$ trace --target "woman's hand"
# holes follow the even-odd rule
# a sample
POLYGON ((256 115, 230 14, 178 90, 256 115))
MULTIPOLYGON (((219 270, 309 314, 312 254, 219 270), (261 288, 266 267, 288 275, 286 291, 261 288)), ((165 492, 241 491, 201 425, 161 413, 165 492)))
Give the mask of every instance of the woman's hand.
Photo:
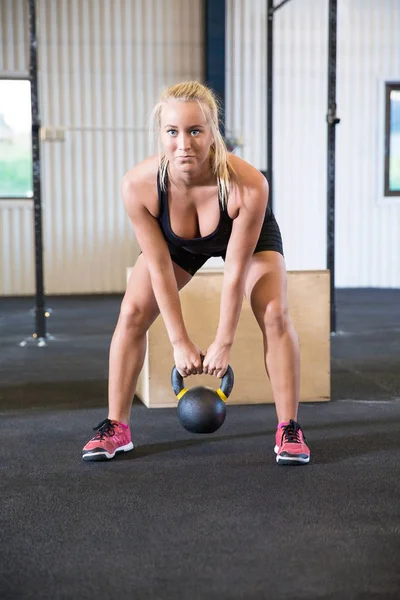
POLYGON ((195 374, 199 374, 203 373, 203 368, 202 364, 203 354, 199 347, 189 340, 186 342, 180 342, 173 345, 174 353, 174 359, 176 368, 183 378, 195 374))
POLYGON ((203 361, 203 373, 215 376, 219 378, 223 377, 228 367, 231 349, 231 345, 223 345, 215 341, 210 346, 203 361))

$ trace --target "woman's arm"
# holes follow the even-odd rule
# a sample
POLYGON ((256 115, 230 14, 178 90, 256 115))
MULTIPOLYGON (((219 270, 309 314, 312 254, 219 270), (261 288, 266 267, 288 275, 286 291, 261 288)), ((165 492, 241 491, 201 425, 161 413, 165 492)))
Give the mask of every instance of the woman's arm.
POLYGON ((227 366, 229 358, 229 353, 233 343, 243 302, 246 275, 260 234, 266 210, 268 198, 268 184, 262 173, 256 173, 250 185, 242 185, 240 192, 240 206, 238 216, 234 219, 231 236, 226 253, 223 284, 221 296, 219 323, 215 339, 212 345, 208 350, 203 366, 205 372, 221 377, 227 366))
POLYGON ((201 372, 201 352, 190 340, 184 323, 178 289, 169 250, 157 220, 149 211, 143 200, 154 192, 154 187, 151 183, 129 173, 124 178, 122 184, 122 197, 127 211, 133 225, 138 243, 147 262, 153 290, 156 299, 171 343, 174 348, 174 356, 177 369, 184 376, 191 370, 196 369, 201 372))

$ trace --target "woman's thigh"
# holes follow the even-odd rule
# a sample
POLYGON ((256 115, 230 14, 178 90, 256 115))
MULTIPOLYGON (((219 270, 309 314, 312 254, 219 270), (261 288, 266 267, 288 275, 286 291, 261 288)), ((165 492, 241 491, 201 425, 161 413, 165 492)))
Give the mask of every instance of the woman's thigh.
POLYGON ((272 312, 279 315, 287 314, 287 275, 285 262, 281 253, 274 251, 263 251, 254 254, 246 277, 245 290, 245 295, 252 308, 255 316, 260 326, 264 329, 267 307, 273 308, 272 312))
MULTIPOLYGON (((150 275, 144 254, 140 254, 131 272, 121 307, 121 314, 127 314, 131 315, 135 314, 146 322, 148 328, 159 314, 159 308, 153 290, 150 275)), ((172 263, 177 284, 178 290, 181 290, 193 277, 182 268, 174 263, 172 263)))

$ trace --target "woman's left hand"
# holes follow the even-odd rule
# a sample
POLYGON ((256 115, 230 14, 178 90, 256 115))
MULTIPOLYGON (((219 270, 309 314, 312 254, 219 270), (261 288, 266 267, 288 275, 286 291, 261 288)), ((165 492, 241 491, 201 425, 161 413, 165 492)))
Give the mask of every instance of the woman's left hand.
POLYGON ((208 349, 203 362, 203 373, 222 378, 228 368, 231 348, 231 345, 222 345, 214 340, 208 349))

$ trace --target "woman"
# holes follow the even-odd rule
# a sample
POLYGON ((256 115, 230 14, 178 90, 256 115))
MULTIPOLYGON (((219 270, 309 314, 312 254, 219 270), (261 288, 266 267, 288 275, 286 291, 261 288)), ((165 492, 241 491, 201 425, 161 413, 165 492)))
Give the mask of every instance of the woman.
POLYGON ((278 420, 275 444, 277 464, 303 464, 309 462, 310 453, 297 420, 300 368, 298 340, 288 313, 286 291, 286 271, 279 228, 268 205, 268 184, 263 175, 243 159, 228 153, 218 128, 218 108, 211 90, 197 82, 184 82, 167 88, 154 108, 152 117, 159 134, 160 153, 137 165, 123 177, 122 197, 142 251, 132 271, 110 348, 108 418, 96 427, 97 434, 83 449, 83 460, 104 460, 133 448, 129 426, 132 400, 146 352, 146 332, 161 312, 174 353, 175 365, 183 377, 203 373, 221 378, 227 369, 244 295, 250 304, 263 335, 266 369, 270 379, 278 420), (223 256, 225 263, 219 322, 216 334, 202 361, 200 348, 189 338, 182 316, 179 293, 197 271, 212 256, 223 256))

